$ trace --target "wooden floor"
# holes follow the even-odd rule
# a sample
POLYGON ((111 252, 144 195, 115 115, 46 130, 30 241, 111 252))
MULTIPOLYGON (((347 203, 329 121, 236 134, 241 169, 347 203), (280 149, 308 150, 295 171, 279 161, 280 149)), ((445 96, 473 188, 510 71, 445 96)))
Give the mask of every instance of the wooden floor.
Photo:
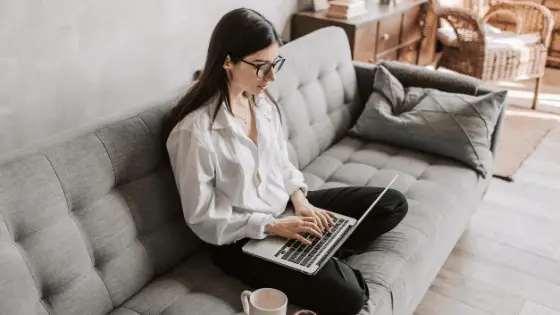
MULTIPOLYGON (((423 315, 560 315, 560 128, 553 129, 517 173, 514 182, 507 182, 494 178, 482 205, 472 219, 471 224, 456 246, 414 314, 423 315)), ((548 103, 546 111, 560 111, 560 71, 551 71, 546 79, 547 100, 558 100, 558 104, 548 103)), ((523 92, 523 85, 518 85, 519 90, 523 92)), ((529 83, 525 89, 531 88, 529 83)))
MULTIPOLYGON (((546 68, 545 75, 541 80, 541 87, 539 95, 539 99, 538 110, 544 112, 555 113, 560 114, 560 69, 554 68, 546 68)), ((534 93, 534 88, 536 80, 532 80, 513 82, 500 82, 490 85, 509 90, 508 97, 510 104, 514 104, 519 107, 528 108, 532 105, 532 101, 534 93)))

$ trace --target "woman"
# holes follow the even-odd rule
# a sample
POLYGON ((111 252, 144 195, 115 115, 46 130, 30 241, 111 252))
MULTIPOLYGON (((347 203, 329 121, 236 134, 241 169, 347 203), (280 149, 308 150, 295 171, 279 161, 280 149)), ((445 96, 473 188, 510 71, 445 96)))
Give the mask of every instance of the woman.
MULTIPOLYGON (((198 80, 171 112, 164 138, 181 199, 185 218, 189 226, 199 238, 213 246, 213 257, 216 264, 225 272, 236 277, 251 287, 275 287, 285 292, 292 303, 311 309, 321 314, 356 314, 365 304, 367 297, 358 285, 346 282, 330 261, 314 276, 306 275, 245 254, 240 249, 250 239, 262 239, 271 234, 310 243, 301 234, 306 232, 320 237, 333 224, 331 211, 357 217, 367 209, 382 189, 374 187, 351 187, 309 191, 302 174, 289 160, 278 107, 265 90, 282 68, 284 60, 278 53, 281 40, 272 23, 255 11, 248 9, 237 9, 228 13, 219 21, 212 34, 205 66, 198 80), (295 215, 279 218, 289 204, 294 207, 295 215)), ((389 190, 342 248, 345 253, 359 253, 377 237, 395 227, 407 213, 406 197, 394 190, 389 190)))

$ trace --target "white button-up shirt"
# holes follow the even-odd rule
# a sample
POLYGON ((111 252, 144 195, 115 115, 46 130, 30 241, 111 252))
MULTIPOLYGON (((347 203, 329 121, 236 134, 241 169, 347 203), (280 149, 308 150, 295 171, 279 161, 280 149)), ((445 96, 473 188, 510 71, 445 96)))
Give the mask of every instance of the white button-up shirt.
POLYGON ((213 124, 212 119, 217 102, 193 112, 183 119, 172 131, 167 141, 167 147, 173 172, 178 189, 186 222, 197 236, 206 242, 218 245, 231 243, 246 237, 263 240, 265 226, 285 211, 291 194, 300 188, 306 194, 308 188, 301 173, 289 160, 286 142, 276 107, 262 94, 255 98, 254 114, 258 133, 257 145, 246 136, 239 123, 223 105, 220 109, 213 124))

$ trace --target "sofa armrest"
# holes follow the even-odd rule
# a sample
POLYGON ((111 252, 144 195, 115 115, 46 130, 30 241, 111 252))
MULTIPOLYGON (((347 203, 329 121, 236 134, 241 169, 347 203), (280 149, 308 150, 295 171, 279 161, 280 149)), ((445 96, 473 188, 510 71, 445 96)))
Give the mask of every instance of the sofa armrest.
POLYGON ((472 95, 480 95, 490 92, 481 90, 483 88, 484 82, 476 78, 470 76, 457 73, 447 73, 420 66, 394 61, 383 61, 379 64, 386 68, 406 87, 412 86, 426 88, 432 88, 451 93, 458 93, 472 95))
POLYGON ((373 79, 375 71, 378 65, 369 63, 353 60, 354 69, 355 69, 357 80, 358 89, 361 100, 365 103, 368 99, 373 90, 373 79))
MULTIPOLYGON (((377 67, 381 65, 388 69, 405 87, 411 87, 432 88, 447 92, 465 94, 477 96, 487 94, 496 91, 496 90, 485 85, 484 82, 476 78, 461 74, 455 73, 445 73, 420 66, 393 61, 383 61, 378 64, 373 64, 357 61, 353 61, 354 66, 357 78, 357 83, 361 99, 366 103, 373 90, 373 78, 377 67)), ((507 104, 507 98, 506 98, 491 140, 491 150, 495 153, 496 148, 507 104)))

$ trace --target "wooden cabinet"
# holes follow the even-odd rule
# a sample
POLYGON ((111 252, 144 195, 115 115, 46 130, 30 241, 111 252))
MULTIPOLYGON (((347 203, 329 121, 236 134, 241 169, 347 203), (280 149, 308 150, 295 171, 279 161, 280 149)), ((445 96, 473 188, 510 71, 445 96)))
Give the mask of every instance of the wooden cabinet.
POLYGON ((398 57, 398 49, 401 42, 399 36, 401 32, 401 16, 398 14, 391 17, 382 19, 378 22, 379 28, 377 39, 378 46, 377 47, 376 59, 392 60, 396 60, 398 57))
POLYGON ((349 34, 355 33, 351 46, 353 46, 353 58, 357 60, 368 62, 373 59, 373 54, 376 50, 376 43, 375 39, 377 35, 378 31, 378 27, 377 23, 369 23, 358 29, 354 32, 350 31, 349 34))
POLYGON ((435 56, 436 29, 435 17, 431 13, 428 0, 402 0, 398 3, 393 5, 381 5, 377 2, 368 4, 368 13, 363 15, 346 20, 327 17, 325 12, 300 12, 295 14, 292 20, 292 40, 324 27, 331 26, 341 27, 346 32, 352 52, 352 59, 372 63, 382 60, 396 60, 409 63, 424 65, 432 63, 435 56))

